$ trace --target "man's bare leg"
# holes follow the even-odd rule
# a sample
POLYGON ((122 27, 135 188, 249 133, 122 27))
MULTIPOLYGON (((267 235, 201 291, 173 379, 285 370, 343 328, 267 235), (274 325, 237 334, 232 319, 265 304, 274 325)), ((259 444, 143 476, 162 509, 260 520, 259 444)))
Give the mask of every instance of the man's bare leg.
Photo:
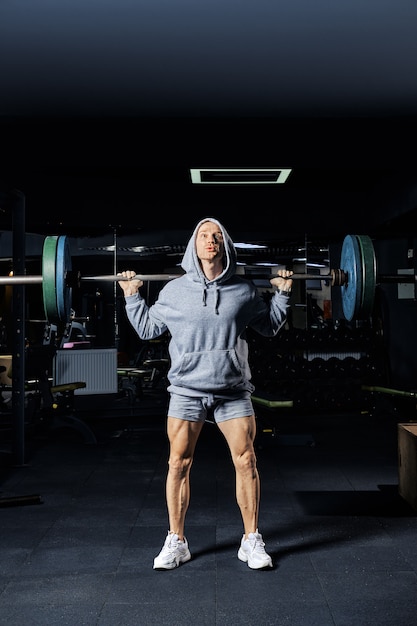
POLYGON ((166 500, 168 511, 170 532, 177 534, 181 541, 184 537, 185 517, 189 506, 190 498, 190 473, 197 441, 203 426, 203 422, 192 422, 167 416, 167 431, 170 447, 166 485, 166 500))
POLYGON ((247 417, 237 418, 219 422, 218 426, 225 438, 229 447, 236 474, 236 497, 241 513, 246 539, 249 533, 257 532, 260 497, 260 483, 254 447, 254 440, 256 432, 256 426, 255 415, 247 417))

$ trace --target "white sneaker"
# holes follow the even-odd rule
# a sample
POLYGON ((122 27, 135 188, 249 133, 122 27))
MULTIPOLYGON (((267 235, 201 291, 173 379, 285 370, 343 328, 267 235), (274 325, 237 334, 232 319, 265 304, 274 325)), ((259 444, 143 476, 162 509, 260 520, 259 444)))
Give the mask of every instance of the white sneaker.
POLYGON ((153 569, 162 569, 169 570, 178 567, 181 563, 185 563, 191 559, 191 554, 188 547, 187 539, 184 536, 184 541, 180 540, 177 534, 169 533, 169 531, 161 551, 158 556, 156 556, 154 560, 153 569))
POLYGON ((246 562, 251 569, 261 569, 273 566, 271 557, 265 552, 265 544, 263 541, 262 536, 257 529, 255 533, 249 533, 248 537, 245 541, 244 534, 241 541, 241 545, 238 551, 238 557, 241 561, 246 562))

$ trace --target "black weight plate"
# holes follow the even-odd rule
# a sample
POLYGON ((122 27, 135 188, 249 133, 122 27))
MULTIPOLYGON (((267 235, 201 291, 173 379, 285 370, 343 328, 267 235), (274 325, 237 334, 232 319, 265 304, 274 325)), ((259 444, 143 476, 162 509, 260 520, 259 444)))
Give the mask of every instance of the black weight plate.
POLYGON ((362 273, 362 292, 360 312, 360 317, 363 319, 367 319, 372 312, 374 303, 376 283, 376 274, 377 270, 376 265, 376 257, 372 241, 370 237, 366 235, 356 235, 361 253, 362 273))

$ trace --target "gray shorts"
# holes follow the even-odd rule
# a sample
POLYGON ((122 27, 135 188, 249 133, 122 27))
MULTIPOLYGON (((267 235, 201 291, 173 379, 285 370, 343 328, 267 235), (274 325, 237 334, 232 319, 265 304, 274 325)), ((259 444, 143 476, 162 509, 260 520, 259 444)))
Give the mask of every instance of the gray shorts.
POLYGON ((223 396, 208 394, 201 397, 193 397, 180 395, 175 393, 171 393, 168 410, 168 416, 195 422, 203 422, 210 417, 213 417, 216 423, 236 418, 251 416, 254 412, 250 392, 245 394, 227 398, 223 396))

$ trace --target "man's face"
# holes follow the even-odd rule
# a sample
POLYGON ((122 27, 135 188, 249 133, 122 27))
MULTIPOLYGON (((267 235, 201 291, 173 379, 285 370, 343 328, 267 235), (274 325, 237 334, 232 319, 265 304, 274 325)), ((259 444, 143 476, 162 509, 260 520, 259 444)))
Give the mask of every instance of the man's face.
POLYGON ((209 221, 203 223, 198 230, 196 238, 196 249, 197 255, 200 260, 214 261, 214 260, 223 258, 224 246, 223 236, 220 227, 214 223, 209 221))

